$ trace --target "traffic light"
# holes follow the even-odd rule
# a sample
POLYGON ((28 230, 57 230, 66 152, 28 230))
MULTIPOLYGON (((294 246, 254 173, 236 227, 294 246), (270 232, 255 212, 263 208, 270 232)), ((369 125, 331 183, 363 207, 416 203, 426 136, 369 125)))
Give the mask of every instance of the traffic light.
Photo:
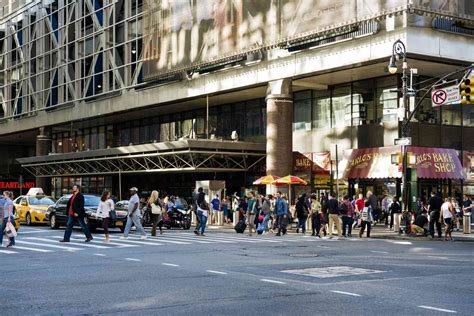
POLYGON ((462 81, 460 87, 461 100, 461 104, 474 104, 474 75, 472 75, 462 81))

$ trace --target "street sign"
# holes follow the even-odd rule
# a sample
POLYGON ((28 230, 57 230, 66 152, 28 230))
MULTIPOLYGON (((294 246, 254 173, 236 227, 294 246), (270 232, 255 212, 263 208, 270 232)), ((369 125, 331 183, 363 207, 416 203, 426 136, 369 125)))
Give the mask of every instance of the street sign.
POLYGON ((432 91, 431 97, 432 101, 432 107, 438 107, 443 105, 455 103, 460 101, 460 95, 459 86, 457 85, 452 85, 443 88, 439 88, 432 91))
POLYGON ((399 138, 395 139, 394 143, 395 145, 410 146, 411 144, 411 137, 406 137, 402 138, 399 138))

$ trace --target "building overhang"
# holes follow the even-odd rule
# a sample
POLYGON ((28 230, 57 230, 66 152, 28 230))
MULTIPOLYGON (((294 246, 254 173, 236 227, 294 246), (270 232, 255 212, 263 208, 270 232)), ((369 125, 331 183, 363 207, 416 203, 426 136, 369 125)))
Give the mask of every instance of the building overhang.
POLYGON ((135 174, 142 173, 213 172, 241 172, 246 171, 263 161, 266 155, 266 143, 238 142, 211 140, 189 140, 177 141, 128 146, 98 150, 22 158, 17 159, 23 168, 36 177, 52 177, 94 175, 135 174))

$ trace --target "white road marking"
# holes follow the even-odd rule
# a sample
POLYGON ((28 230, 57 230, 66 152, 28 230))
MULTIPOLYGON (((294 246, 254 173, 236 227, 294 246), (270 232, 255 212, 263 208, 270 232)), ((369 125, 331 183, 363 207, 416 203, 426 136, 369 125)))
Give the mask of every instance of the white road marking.
POLYGON ((260 279, 260 281, 269 283, 280 284, 285 284, 287 283, 279 281, 267 279, 260 279))
MULTIPOLYGON (((106 249, 113 248, 108 246, 110 245, 114 245, 118 246, 122 248, 129 247, 139 247, 136 245, 127 245, 111 242, 107 243, 107 246, 103 245, 96 245, 88 243, 85 243, 83 239, 71 237, 70 240, 70 244, 74 245, 78 245, 82 247, 86 247, 100 249, 106 249)), ((48 236, 46 237, 51 238, 61 239, 64 237, 58 236, 48 236)), ((25 237, 25 239, 31 239, 36 237, 25 237)), ((94 239, 104 239, 99 237, 98 237, 94 237, 94 239)))
POLYGON ((219 271, 211 270, 206 270, 206 272, 210 273, 223 275, 227 275, 229 273, 219 271))
POLYGON ((25 234, 38 233, 42 233, 47 231, 43 230, 39 230, 25 231, 22 228, 21 232, 19 231, 18 233, 22 235, 25 234))
POLYGON ((428 256, 429 258, 436 259, 449 260, 449 259, 448 257, 436 256, 428 256))
POLYGON ((16 242, 16 243, 29 245, 43 247, 59 249, 70 251, 75 251, 82 250, 84 249, 57 245, 41 244, 42 243, 29 242, 21 240, 17 241, 16 242))
POLYGON ((43 249, 34 248, 19 246, 14 246, 16 250, 17 249, 28 250, 38 252, 47 253, 54 252, 53 250, 49 250, 43 249))
POLYGON ((359 294, 348 292, 333 290, 331 290, 331 292, 339 294, 347 295, 352 296, 360 297, 361 295, 359 294))
MULTIPOLYGON (((159 243, 150 242, 135 240, 125 239, 127 240, 125 240, 120 239, 116 241, 119 243, 125 243, 138 244, 143 245, 160 246, 164 244, 159 243)), ((97 239, 105 239, 102 237, 97 237, 97 239)))
POLYGON ((149 239, 156 240, 160 241, 164 239, 167 240, 175 240, 194 243, 210 244, 219 242, 215 241, 205 240, 207 241, 201 240, 193 236, 182 236, 176 237, 168 235, 160 235, 159 237, 151 236, 153 237, 148 237, 149 239))
POLYGON ((93 254, 96 256, 105 257, 107 256, 104 254, 98 253, 93 254))
POLYGON ((11 254, 13 254, 18 253, 18 252, 7 250, 0 249, 0 253, 11 254))
POLYGON ((423 306, 417 306, 420 308, 432 310, 443 312, 450 313, 457 313, 457 311, 445 309, 433 307, 431 306, 425 306, 421 305, 423 306))
POLYGON ((140 259, 132 258, 126 258, 124 259, 128 261, 141 262, 141 260, 140 259))
POLYGON ((162 263, 162 265, 167 266, 175 267, 179 267, 179 265, 170 263, 162 263))
MULTIPOLYGON (((192 243, 188 242, 178 241, 166 239, 161 239, 160 242, 167 243, 168 243, 186 245, 184 244, 188 245, 192 243)), ((136 240, 140 241, 142 240, 138 237, 130 237, 129 235, 129 240, 136 240)), ((154 238, 150 240, 158 240, 158 238, 154 238)))
MULTIPOLYGON (((107 249, 111 247, 88 244, 83 241, 82 242, 80 245, 79 243, 72 241, 69 242, 64 244, 69 244, 73 246, 87 247, 92 248, 103 249, 107 249)), ((47 242, 56 242, 55 240, 45 239, 47 238, 29 237, 24 238, 30 240, 35 240, 47 242)), ((73 238, 69 238, 72 240, 77 240, 79 241, 81 239, 73 238)))
POLYGON ((387 254, 390 252, 382 251, 370 251, 373 253, 387 254))
POLYGON ((298 275, 314 277, 319 278, 327 278, 344 277, 349 276, 370 274, 377 273, 382 273, 386 271, 367 269, 362 268, 343 266, 334 266, 332 267, 321 267, 301 269, 291 270, 283 270, 280 272, 293 274, 298 275))

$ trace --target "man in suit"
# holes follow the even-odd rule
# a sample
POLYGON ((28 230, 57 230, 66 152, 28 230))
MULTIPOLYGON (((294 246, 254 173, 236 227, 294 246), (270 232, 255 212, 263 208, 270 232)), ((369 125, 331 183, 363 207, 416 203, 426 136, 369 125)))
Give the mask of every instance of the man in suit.
POLYGON ((93 238, 87 226, 84 221, 85 212, 84 207, 84 197, 82 193, 80 193, 80 187, 77 185, 72 186, 73 194, 69 200, 66 209, 68 213, 68 219, 64 236, 64 239, 60 240, 60 242, 69 242, 72 232, 73 227, 76 222, 77 221, 81 227, 86 237, 85 242, 90 242, 93 238))

